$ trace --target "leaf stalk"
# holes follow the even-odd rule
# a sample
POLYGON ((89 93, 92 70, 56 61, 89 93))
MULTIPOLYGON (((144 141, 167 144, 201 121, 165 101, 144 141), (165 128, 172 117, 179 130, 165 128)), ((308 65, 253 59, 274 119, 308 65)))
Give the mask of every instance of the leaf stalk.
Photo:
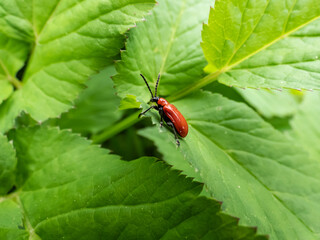
POLYGON ((125 118, 121 121, 116 124, 112 127, 109 127, 100 133, 101 134, 93 135, 92 138, 91 138, 94 144, 100 144, 128 128, 141 120, 140 119, 139 117, 138 119, 139 111, 138 111, 134 113, 125 118))

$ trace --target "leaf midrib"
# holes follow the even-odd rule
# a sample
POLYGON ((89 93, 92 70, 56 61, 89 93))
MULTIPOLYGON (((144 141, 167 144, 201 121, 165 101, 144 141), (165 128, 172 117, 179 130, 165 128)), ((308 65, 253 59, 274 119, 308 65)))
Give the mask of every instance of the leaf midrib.
POLYGON ((18 89, 20 89, 22 87, 22 83, 14 77, 10 75, 9 71, 1 59, 0 60, 0 68, 1 66, 4 71, 6 75, 5 77, 6 77, 8 81, 12 84, 18 89))
POLYGON ((37 239, 41 239, 36 233, 34 228, 32 226, 29 219, 28 215, 27 215, 24 207, 22 203, 19 195, 17 194, 14 199, 15 199, 21 210, 21 213, 23 217, 22 222, 23 220, 23 225, 28 233, 29 233, 29 240, 34 239, 35 236, 36 238, 37 239))
MULTIPOLYGON (((54 15, 57 10, 59 5, 60 5, 61 1, 62 0, 59 0, 54 8, 50 14, 47 20, 43 26, 39 31, 39 33, 37 33, 36 29, 34 29, 35 35, 36 40, 35 38, 36 45, 37 43, 38 45, 38 41, 39 37, 44 29, 47 27, 48 23, 54 15)), ((33 18, 33 22, 34 24, 34 20, 33 18)))
POLYGON ((227 72, 233 68, 251 57, 255 55, 274 44, 279 41, 287 37, 291 34, 309 24, 314 21, 315 21, 320 18, 320 16, 318 16, 297 27, 289 31, 282 35, 265 45, 236 62, 230 65, 218 70, 215 72, 211 73, 194 84, 187 87, 175 94, 173 100, 177 100, 188 94, 205 86, 209 84, 218 79, 219 76, 224 73, 227 72))

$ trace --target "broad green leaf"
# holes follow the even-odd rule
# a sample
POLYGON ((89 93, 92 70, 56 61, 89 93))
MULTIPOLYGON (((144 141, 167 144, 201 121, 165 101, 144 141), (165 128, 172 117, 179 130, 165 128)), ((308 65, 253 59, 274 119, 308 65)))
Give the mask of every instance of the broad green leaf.
POLYGON ((70 110, 68 113, 64 113, 58 121, 58 125, 62 128, 69 128, 76 132, 84 134, 94 134, 110 126, 121 117, 121 112, 117 110, 121 99, 115 95, 115 91, 113 87, 113 83, 110 77, 116 73, 114 66, 111 65, 90 79, 86 84, 89 87, 81 93, 75 104, 75 109, 70 110))
POLYGON ((173 170, 161 162, 155 162, 155 159, 145 157, 131 162, 121 161, 117 155, 110 155, 108 150, 102 149, 86 140, 67 131, 61 131, 54 129, 36 127, 17 130, 12 136, 17 151, 18 163, 17 173, 18 179, 17 191, 0 201, 0 208, 2 213, 0 217, 0 236, 9 239, 80 239, 181 239, 189 238, 202 239, 266 239, 255 235, 255 229, 239 227, 236 219, 220 213, 220 206, 219 202, 203 197, 199 197, 202 185, 197 183, 173 170))
POLYGON ((297 111, 299 105, 300 97, 295 94, 291 92, 286 90, 282 91, 278 91, 263 89, 238 89, 237 90, 240 95, 252 106, 263 116, 267 118, 278 117, 284 117, 292 115, 297 111))
MULTIPOLYGON (((222 201, 223 210, 227 213, 240 218, 240 224, 252 226, 258 226, 258 233, 269 234, 272 239, 318 239, 320 226, 320 205, 319 201, 320 183, 319 175, 320 165, 309 159, 307 154, 296 145, 261 119, 254 111, 244 104, 235 102, 227 99, 218 94, 214 94, 207 92, 200 92, 173 103, 185 115, 189 125, 189 133, 187 137, 181 140, 181 155, 189 163, 181 164, 182 159, 178 158, 177 166, 186 173, 195 174, 190 171, 190 166, 205 185, 211 196, 222 201)), ((160 152, 169 152, 163 156, 174 166, 174 161, 167 157, 172 149, 165 144, 159 144, 160 152)), ((173 146, 175 141, 171 131, 166 136, 173 146)), ((156 137, 144 131, 142 134, 154 140, 156 137)), ((161 140, 155 140, 156 144, 161 140)))
POLYGON ((245 102, 245 99, 241 96, 237 90, 238 90, 238 88, 230 86, 227 86, 222 84, 217 81, 214 81, 214 82, 204 87, 203 90, 212 92, 213 93, 218 93, 232 100, 240 102, 245 102))
POLYGON ((37 12, 38 18, 40 17, 49 18, 52 11, 57 1, 50 1, 51 3, 47 2, 45 7, 41 7, 41 1, 33 2, 29 0, 25 1, 19 0, 14 0, 12 1, 4 1, 0 2, 0 32, 5 33, 8 37, 27 42, 33 42, 35 35, 33 27, 35 23, 33 17, 33 12, 37 12))
POLYGON ((0 126, 1 132, 10 128, 17 113, 23 110, 27 112, 37 121, 43 121, 51 117, 56 117, 71 107, 89 76, 108 65, 112 57, 118 54, 119 50, 124 44, 124 38, 123 34, 146 14, 154 4, 154 0, 141 0, 137 1, 131 0, 118 1, 104 0, 81 1, 75 0, 56 0, 52 1, 38 0, 14 0, 0 2, 0 21, 5 25, 0 28, 0 32, 7 32, 18 39, 25 36, 25 41, 30 42, 30 37, 33 45, 27 68, 23 76, 23 87, 12 96, 12 100, 7 102, 0 110, 0 126), (26 28, 21 34, 20 31, 22 27, 26 28))
MULTIPOLYGON (((126 46, 126 51, 121 53, 122 61, 118 62, 117 67, 118 74, 114 78, 116 88, 119 95, 124 98, 128 95, 135 95, 141 101, 148 101, 150 98, 150 94, 143 80, 139 74, 142 73, 147 79, 152 90, 153 90, 159 73, 162 74, 158 91, 160 95, 166 95, 171 94, 202 77, 203 73, 203 67, 207 65, 200 47, 202 23, 208 20, 209 6, 213 4, 213 0, 184 0, 178 1, 160 0, 159 5, 154 8, 151 15, 147 17, 145 22, 139 23, 136 28, 131 30, 126 46)), ((121 108, 132 108, 132 104, 123 102, 121 108)))
POLYGON ((203 39, 202 47, 209 64, 206 69, 212 73, 212 80, 216 78, 222 83, 240 87, 267 88, 320 89, 320 74, 319 70, 320 64, 319 58, 320 54, 319 20, 315 21, 320 15, 319 0, 298 0, 294 1, 278 0, 259 1, 247 0, 225 0, 216 2, 215 8, 211 10, 208 25, 205 25, 202 35, 203 39), (294 32, 305 26, 302 31, 294 32))
POLYGON ((9 81, 5 78, 0 79, 0 104, 1 104, 3 100, 7 99, 11 94, 13 91, 13 87, 9 81))
POLYGON ((20 87, 20 83, 18 79, 16 79, 16 74, 20 68, 21 69, 24 64, 25 59, 26 61, 29 46, 30 45, 22 41, 16 40, 8 37, 0 32, 0 104, 12 94, 13 90, 13 85, 16 87, 20 87))
POLYGON ((172 139, 168 138, 168 134, 159 134, 163 132, 165 127, 160 128, 158 127, 151 127, 139 130, 139 134, 155 142, 158 150, 163 156, 164 160, 169 164, 175 169, 182 171, 186 175, 193 178, 198 181, 202 181, 201 175, 200 177, 199 172, 195 168, 191 166, 186 157, 177 149, 176 145, 172 139))
POLYGON ((119 107, 120 110, 124 110, 130 108, 139 108, 141 104, 137 101, 136 96, 132 95, 128 95, 123 99, 122 100, 119 107))
MULTIPOLYGON (((6 137, 0 134, 0 195, 6 194, 9 190, 13 187, 15 178, 14 173, 15 168, 17 163, 15 155, 15 152, 12 145, 8 142, 6 137)), ((0 196, 0 200, 1 202, 1 198, 0 196)))
POLYGON ((306 149, 314 160, 318 163, 320 159, 320 144, 319 146, 320 138, 320 127, 319 123, 320 115, 320 97, 318 93, 309 93, 305 96, 304 100, 300 106, 298 111, 293 118, 290 123, 292 130, 290 135, 292 136, 293 140, 297 142, 306 149))
POLYGON ((29 239, 28 234, 28 232, 21 229, 24 229, 23 222, 23 213, 21 209, 21 206, 16 202, 12 200, 3 198, 0 198, 0 210, 1 214, 0 221, 0 237, 1 239, 12 240, 17 240, 24 239, 22 240, 32 239, 36 239, 31 237, 29 239))
POLYGON ((301 91, 291 90, 285 90, 279 91, 264 89, 252 89, 248 88, 244 89, 235 87, 230 87, 222 84, 216 81, 204 87, 204 90, 210 91, 214 93, 219 93, 228 98, 235 101, 242 102, 246 102, 254 108, 263 116, 268 119, 276 117, 285 117, 293 115, 297 110, 302 98, 303 94, 301 91))

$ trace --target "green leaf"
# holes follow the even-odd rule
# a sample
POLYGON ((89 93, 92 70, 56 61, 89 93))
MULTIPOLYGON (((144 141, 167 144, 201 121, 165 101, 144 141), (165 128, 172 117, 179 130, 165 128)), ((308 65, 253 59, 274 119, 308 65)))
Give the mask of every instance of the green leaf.
POLYGON ((27 57, 29 46, 30 45, 22 41, 16 40, 8 37, 0 32, 0 105, 4 99, 5 100, 12 94, 14 85, 17 88, 21 87, 20 81, 16 78, 16 74, 18 70, 22 68, 27 57))
POLYGON ((139 108, 141 104, 137 101, 136 96, 132 95, 127 95, 124 99, 123 98, 119 107, 120 110, 124 110, 130 108, 139 108))
MULTIPOLYGON (((259 233, 269 234, 272 239, 316 239, 320 228, 320 210, 318 198, 320 182, 319 175, 320 165, 308 158, 307 154, 296 145, 261 119, 255 112, 243 103, 238 103, 208 92, 200 92, 173 103, 185 117, 189 125, 189 133, 187 137, 181 140, 181 147, 182 155, 178 160, 176 167, 193 176, 197 175, 205 185, 210 195, 216 199, 223 201, 223 210, 227 213, 240 218, 240 224, 258 226, 259 233), (181 157, 186 159, 189 163, 181 164, 181 157), (190 168, 194 169, 193 173, 190 168)), ((173 150, 164 144, 159 144, 160 151, 168 153, 163 155, 171 164, 176 165, 168 156, 173 150)), ((173 132, 165 135, 174 146, 173 132)), ((152 139, 156 137, 144 131, 143 135, 152 139)), ((157 139, 156 144, 161 142, 157 139)))
POLYGON ((320 156, 320 148, 319 144, 320 138, 320 128, 319 124, 320 112, 320 97, 318 93, 307 93, 301 105, 300 106, 298 111, 293 118, 290 123, 292 130, 290 133, 291 137, 308 151, 311 157, 314 161, 319 162, 320 156))
POLYGON ((4 236, 8 239, 21 236, 15 239, 78 239, 181 239, 189 237, 197 239, 266 239, 262 237, 255 237, 255 229, 251 228, 238 227, 236 219, 220 213, 220 206, 219 202, 203 197, 199 197, 202 185, 172 170, 161 162, 157 162, 152 158, 141 158, 132 162, 121 161, 117 155, 109 155, 109 151, 102 149, 86 140, 67 131, 37 127, 26 129, 18 129, 12 136, 17 151, 18 163, 17 173, 18 179, 18 190, 2 200, 0 204, 1 213, 0 220, 0 236, 4 236))
MULTIPOLYGON (((139 101, 143 101, 147 102, 150 98, 150 94, 143 80, 139 74, 142 73, 147 79, 151 88, 154 89, 158 74, 160 73, 161 77, 159 89, 159 95, 168 95, 173 93, 203 76, 203 67, 207 65, 200 47, 202 23, 206 21, 208 16, 209 7, 213 2, 210 0, 196 1, 198 0, 185 0, 179 1, 161 0, 158 5, 153 10, 151 15, 147 17, 145 22, 139 23, 135 29, 130 30, 130 34, 126 46, 126 51, 121 53, 122 60, 117 65, 117 70, 119 74, 114 77, 115 84, 118 93, 120 97, 124 98, 128 95, 135 95, 139 101)), ((129 108, 134 107, 130 104, 122 103, 122 108, 129 108)))
POLYGON ((15 0, 11 1, 2 1, 0 4, 0 31, 9 37, 26 42, 30 42, 31 43, 34 39, 35 35, 33 27, 35 23, 33 19, 33 12, 37 11, 38 18, 41 17, 48 18, 52 10, 52 4, 56 4, 56 1, 47 2, 45 7, 41 7, 41 1, 33 2, 29 0, 25 1, 19 0, 15 0))
POLYGON ((36 239, 34 238, 28 238, 28 232, 26 231, 21 230, 24 229, 23 224, 23 214, 21 210, 21 206, 13 200, 1 198, 0 201, 0 210, 1 214, 0 221, 0 238, 3 239, 9 240, 32 239, 36 239))
MULTIPOLYGON (((15 152, 12 145, 8 142, 6 137, 0 134, 0 195, 6 194, 9 190, 13 187, 15 178, 14 173, 15 168, 17 163, 15 155, 15 152)), ((1 197, 0 200, 1 202, 1 197)))
POLYGON ((0 6, 0 22, 6 25, 0 28, 0 32, 7 32, 18 39, 25 37, 26 42, 32 41, 33 47, 28 65, 23 77, 23 87, 12 96, 12 100, 7 102, 0 110, 0 130, 4 131, 11 127, 16 114, 23 110, 27 112, 37 121, 43 121, 51 117, 56 117, 71 107, 89 76, 105 67, 124 45, 124 33, 138 21, 142 19, 143 15, 154 5, 154 0, 142 0, 136 1, 132 0, 118 1, 104 0, 82 1, 72 0, 36 1, 16 0, 12 1, 1 1, 0 6), (22 27, 27 28, 20 33, 22 27), (8 109, 13 108, 7 115, 8 109))
POLYGON ((209 64, 206 69, 212 73, 209 82, 217 78, 222 83, 240 87, 267 88, 320 89, 320 74, 319 70, 320 64, 319 58, 320 54, 319 21, 315 21, 320 15, 320 9, 318 0, 299 0, 295 1, 275 0, 264 1, 236 0, 225 0, 216 2, 215 8, 211 10, 208 25, 205 25, 202 35, 203 39, 202 47, 209 64), (294 32, 305 26, 302 31, 294 32))
POLYGON ((204 87, 204 89, 214 93, 219 93, 228 98, 235 101, 242 102, 246 102, 256 110, 260 114, 264 117, 269 119, 276 117, 288 117, 293 115, 297 110, 299 106, 303 94, 301 91, 291 90, 287 90, 279 91, 264 89, 252 89, 248 88, 244 89, 235 87, 230 87, 222 84, 216 81, 204 87))
POLYGON ((170 141, 167 134, 159 134, 164 131, 164 128, 150 127, 139 130, 139 135, 143 136, 151 140, 156 143, 157 149, 163 156, 163 158, 168 164, 172 165, 172 168, 181 171, 186 175, 193 178, 198 181, 202 181, 200 174, 199 176, 199 171, 195 171, 195 168, 191 166, 186 157, 179 151, 178 151, 174 141, 170 141))
POLYGON ((284 117, 292 115, 297 111, 299 104, 300 100, 300 96, 296 94, 286 90, 282 91, 278 91, 262 89, 258 90, 254 89, 237 89, 238 93, 252 106, 263 116, 267 118, 278 117, 284 117))
POLYGON ((0 104, 1 104, 3 100, 7 99, 11 94, 13 91, 13 87, 7 79, 1 79, 0 77, 0 104))
POLYGON ((115 91, 113 87, 113 83, 110 77, 116 73, 114 66, 111 65, 92 78, 85 84, 89 87, 81 93, 75 104, 75 109, 71 109, 68 113, 64 113, 58 121, 58 125, 62 128, 69 128, 76 132, 84 134, 94 134, 110 126, 121 117, 121 112, 117 110, 121 99, 115 95, 115 91))

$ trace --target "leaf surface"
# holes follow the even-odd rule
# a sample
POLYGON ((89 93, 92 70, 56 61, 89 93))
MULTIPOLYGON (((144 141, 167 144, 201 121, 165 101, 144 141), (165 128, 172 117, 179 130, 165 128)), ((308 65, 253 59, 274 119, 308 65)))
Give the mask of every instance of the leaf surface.
POLYGON ((291 1, 279 0, 260 1, 247 0, 231 1, 218 1, 210 13, 209 23, 204 28, 202 35, 203 39, 202 47, 209 63, 207 70, 217 76, 219 81, 227 85, 256 88, 272 88, 279 89, 283 88, 304 89, 320 89, 320 63, 319 59, 320 51, 319 24, 320 8, 314 7, 320 4, 319 0, 303 0, 291 1))
POLYGON ((14 170, 15 170, 17 161, 15 156, 15 152, 12 145, 9 143, 6 137, 0 134, 0 187, 0 195, 6 194, 13 187, 15 179, 14 170))
POLYGON ((295 93, 286 90, 282 91, 269 90, 265 89, 241 89, 237 88, 237 92, 252 106, 263 116, 267 118, 278 117, 284 117, 293 115, 297 110, 299 106, 300 100, 300 96, 295 93))
MULTIPOLYGON (((314 239, 319 235, 320 217, 319 197, 320 187, 319 171, 320 165, 309 158, 307 154, 296 145, 261 119, 254 111, 244 104, 235 102, 227 99, 218 94, 214 94, 206 92, 200 92, 173 103, 186 118, 189 125, 189 133, 187 137, 181 140, 181 155, 178 159, 176 167, 204 182, 209 194, 216 199, 223 201, 223 210, 229 214, 240 217, 240 224, 258 226, 258 233, 269 234, 272 239, 314 239), (183 158, 187 163, 181 164, 183 158), (191 166, 194 171, 189 170, 191 166)), ((172 149, 162 143, 165 138, 154 136, 156 134, 143 129, 142 134, 155 141, 166 159, 175 166, 174 160, 167 157, 172 149)), ((173 146, 174 138, 171 131, 166 137, 173 146)))
POLYGON ((25 60, 26 60, 29 46, 29 44, 22 41, 17 40, 8 37, 0 32, 0 105, 4 99, 5 100, 12 94, 13 90, 13 84, 15 84, 18 88, 20 83, 18 79, 16 78, 16 74, 23 65, 25 60))
POLYGON ((81 92, 75 104, 75 109, 71 109, 69 112, 62 114, 61 119, 58 120, 58 125, 62 128, 69 128, 76 132, 84 134, 94 134, 110 126, 121 117, 121 112, 117 110, 121 99, 115 95, 115 90, 113 87, 113 83, 110 77, 116 73, 114 66, 110 65, 98 74, 91 77, 86 84, 88 88, 81 92))
MULTIPOLYGON (((126 45, 126 51, 121 53, 122 60, 117 65, 118 74, 113 78, 119 95, 124 98, 128 95, 134 95, 138 97, 138 100, 147 102, 150 98, 150 94, 143 80, 139 74, 142 73, 146 78, 153 92, 158 73, 162 74, 158 91, 159 95, 168 95, 173 93, 202 77, 203 73, 203 67, 207 65, 200 47, 202 23, 208 20, 209 6, 213 4, 213 1, 209 0, 200 1, 196 0, 186 0, 178 1, 160 0, 158 6, 154 8, 151 15, 147 17, 147 21, 138 24, 137 28, 130 30, 130 36, 126 45)), ((137 106, 130 103, 134 100, 122 102, 122 108, 131 108, 137 106)))
POLYGON ((314 161, 319 162, 320 151, 320 147, 318 143, 320 142, 320 128, 319 124, 320 112, 320 97, 318 93, 307 93, 305 97, 297 112, 294 116, 290 123, 293 131, 289 132, 291 137, 308 151, 314 161))
POLYGON ((178 239, 188 237, 200 239, 266 239, 262 237, 256 237, 254 228, 237 227, 237 219, 219 213, 220 204, 213 200, 198 196, 202 185, 193 181, 152 158, 141 158, 132 162, 121 161, 118 156, 109 154, 108 150, 102 149, 86 140, 67 131, 61 131, 54 129, 36 127, 17 130, 12 136, 17 153, 18 161, 17 173, 18 181, 18 191, 0 202, 0 208, 5 212, 0 217, 0 236, 15 237, 37 239, 99 239, 103 238, 112 239, 178 239))
POLYGON ((198 171, 196 171, 194 167, 190 164, 184 155, 178 150, 176 145, 174 141, 169 141, 173 139, 168 138, 168 134, 162 134, 165 130, 163 126, 163 128, 154 127, 150 127, 139 130, 138 134, 155 142, 158 151, 163 155, 163 159, 170 165, 172 165, 172 168, 182 171, 186 175, 193 178, 197 181, 203 181, 198 171))
POLYGON ((58 0, 50 1, 38 0, 34 1, 16 0, 12 1, 1 1, 0 6, 0 22, 4 24, 0 30, 17 39, 23 39, 27 42, 31 41, 33 46, 27 68, 23 76, 23 87, 12 96, 12 100, 0 107, 0 124, 2 132, 11 127, 14 119, 21 110, 27 111, 36 121, 43 121, 50 117, 56 117, 70 108, 89 76, 106 66, 110 64, 110 60, 117 54, 124 43, 124 33, 138 21, 142 19, 143 15, 154 5, 154 0, 141 0, 137 1, 131 0, 120 1, 102 0, 84 1, 70 0, 58 0))

